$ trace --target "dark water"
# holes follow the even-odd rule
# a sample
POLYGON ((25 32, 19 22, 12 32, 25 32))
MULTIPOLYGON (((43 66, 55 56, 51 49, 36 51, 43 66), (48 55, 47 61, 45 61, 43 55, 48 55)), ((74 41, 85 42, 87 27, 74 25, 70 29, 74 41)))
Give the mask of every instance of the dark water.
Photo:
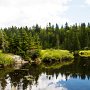
POLYGON ((13 68, 7 68, 2 70, 1 68, 0 73, 0 90, 90 90, 90 58, 82 58, 78 57, 80 58, 75 58, 74 62, 73 63, 69 65, 65 65, 60 68, 56 69, 47 69, 43 68, 40 64, 39 66, 33 65, 32 66, 28 65, 24 65, 21 69, 13 70, 13 68), (26 76, 30 75, 32 79, 26 79, 25 75, 26 76))

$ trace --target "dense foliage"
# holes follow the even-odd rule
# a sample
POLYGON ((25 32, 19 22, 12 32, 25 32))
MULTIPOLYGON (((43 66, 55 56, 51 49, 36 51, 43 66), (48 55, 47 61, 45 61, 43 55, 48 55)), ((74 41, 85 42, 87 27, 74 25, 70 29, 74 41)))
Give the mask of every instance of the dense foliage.
POLYGON ((55 25, 57 26, 51 25, 51 23, 48 23, 50 24, 46 26, 46 28, 41 28, 37 23, 36 26, 30 27, 32 28, 24 27, 18 27, 20 28, 16 27, 12 26, 13 27, 5 28, 0 30, 0 48, 3 49, 4 52, 8 52, 23 56, 23 58, 29 59, 27 58, 29 58, 31 53, 34 52, 35 54, 35 50, 38 49, 51 49, 49 48, 58 49, 65 49, 73 51, 81 49, 90 49, 90 24, 89 22, 87 26, 85 23, 81 23, 80 25, 74 24, 76 25, 69 26, 67 22, 64 27, 63 25, 60 29, 58 24, 55 25))

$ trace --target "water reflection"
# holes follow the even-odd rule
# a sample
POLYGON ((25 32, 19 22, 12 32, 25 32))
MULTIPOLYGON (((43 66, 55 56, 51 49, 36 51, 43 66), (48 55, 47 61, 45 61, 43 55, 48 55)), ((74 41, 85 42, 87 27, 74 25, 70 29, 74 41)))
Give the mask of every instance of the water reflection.
POLYGON ((42 65, 37 66, 33 65, 32 66, 28 65, 24 65, 21 69, 13 70, 12 68, 8 68, 3 70, 0 70, 0 90, 81 90, 79 89, 86 90, 90 90, 90 79, 89 81, 90 77, 90 58, 84 58, 78 57, 80 58, 75 58, 75 60, 72 64, 63 66, 61 68, 55 69, 49 69, 51 68, 47 69, 42 67, 42 65), (26 79, 25 76, 30 76, 30 75, 34 78, 32 79, 26 79))
MULTIPOLYGON (((32 86, 32 90, 67 90, 65 86, 64 88, 64 85, 58 82, 62 81, 66 81, 66 78, 63 74, 63 77, 60 73, 56 79, 56 75, 54 74, 53 78, 52 75, 48 75, 50 76, 46 75, 46 73, 42 73, 44 74, 41 74, 38 80, 38 84, 37 87, 34 83, 32 86)), ((69 77, 68 78, 69 80, 69 77)))

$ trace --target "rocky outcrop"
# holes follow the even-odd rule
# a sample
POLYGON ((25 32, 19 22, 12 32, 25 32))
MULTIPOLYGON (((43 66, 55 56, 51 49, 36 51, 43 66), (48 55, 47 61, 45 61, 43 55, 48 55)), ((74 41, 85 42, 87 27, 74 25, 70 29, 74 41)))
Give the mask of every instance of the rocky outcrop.
POLYGON ((21 64, 28 63, 28 61, 23 60, 21 56, 17 55, 14 55, 13 58, 14 62, 18 64, 21 64))
POLYGON ((15 55, 13 56, 14 64, 14 69, 19 69, 25 64, 30 62, 23 60, 21 56, 17 55, 15 55))

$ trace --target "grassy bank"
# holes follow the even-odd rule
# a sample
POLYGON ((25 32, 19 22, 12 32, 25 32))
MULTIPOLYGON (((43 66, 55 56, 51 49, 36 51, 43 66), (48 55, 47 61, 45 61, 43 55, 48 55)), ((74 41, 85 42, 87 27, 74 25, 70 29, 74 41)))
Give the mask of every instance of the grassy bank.
POLYGON ((73 54, 72 54, 67 50, 56 50, 51 49, 47 50, 41 50, 40 56, 41 54, 41 60, 44 62, 60 62, 72 60, 74 58, 73 54))
POLYGON ((2 52, 0 49, 0 64, 3 64, 5 66, 13 64, 13 60, 12 55, 3 53, 2 52))
POLYGON ((90 57, 90 50, 81 50, 80 52, 79 50, 79 55, 82 57, 90 57))
MULTIPOLYGON (((72 54, 67 50, 59 50, 50 49, 46 50, 41 50, 40 53, 40 58, 42 58, 36 61, 40 61, 41 59, 41 62, 52 63, 62 62, 66 62, 72 60, 73 60, 74 57, 73 54, 72 54)), ((0 51, 0 64, 2 64, 6 66, 9 65, 13 64, 14 60, 13 59, 13 55, 9 54, 2 53, 2 51, 0 51)))

